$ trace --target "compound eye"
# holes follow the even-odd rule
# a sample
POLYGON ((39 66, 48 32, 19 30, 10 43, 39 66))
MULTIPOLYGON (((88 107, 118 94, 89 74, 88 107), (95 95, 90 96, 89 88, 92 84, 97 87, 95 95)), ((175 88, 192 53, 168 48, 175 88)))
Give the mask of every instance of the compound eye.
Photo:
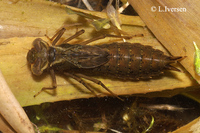
POLYGON ((29 51, 27 55, 27 61, 31 64, 33 64, 36 60, 36 55, 35 57, 36 52, 34 48, 33 48, 30 50, 29 51))
POLYGON ((48 44, 46 42, 39 38, 35 39, 33 43, 33 47, 27 54, 27 60, 30 65, 31 63, 31 70, 34 75, 41 75, 43 72, 48 66, 48 44))

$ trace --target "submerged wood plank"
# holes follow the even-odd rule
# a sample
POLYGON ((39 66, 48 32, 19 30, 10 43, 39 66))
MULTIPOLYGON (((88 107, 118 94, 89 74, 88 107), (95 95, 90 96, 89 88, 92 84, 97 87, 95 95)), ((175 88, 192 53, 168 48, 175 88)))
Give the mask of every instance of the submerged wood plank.
MULTIPOLYGON (((49 74, 45 73, 39 77, 32 75, 29 66, 27 65, 26 56, 27 52, 31 47, 32 42, 36 37, 26 37, 24 38, 18 38, 4 39, 0 40, 0 42, 10 42, 4 45, 0 45, 0 67, 2 71, 5 78, 13 92, 21 104, 24 106, 42 103, 43 102, 50 102, 62 100, 70 100, 80 98, 85 98, 94 97, 94 95, 89 92, 84 86, 70 78, 61 75, 57 75, 58 87, 56 90, 57 94, 54 96, 50 95, 47 93, 43 92, 35 98, 32 97, 43 87, 48 87, 52 85, 52 82, 49 74)), ((175 88, 183 88, 191 86, 192 82, 185 73, 166 71, 162 77, 155 79, 144 81, 126 81, 115 79, 111 79, 104 77, 97 78, 100 80, 110 89, 115 93, 119 95, 143 94, 151 92, 174 89, 175 88)), ((99 93, 103 92, 109 95, 106 91, 99 86, 93 83, 89 82, 99 93)))

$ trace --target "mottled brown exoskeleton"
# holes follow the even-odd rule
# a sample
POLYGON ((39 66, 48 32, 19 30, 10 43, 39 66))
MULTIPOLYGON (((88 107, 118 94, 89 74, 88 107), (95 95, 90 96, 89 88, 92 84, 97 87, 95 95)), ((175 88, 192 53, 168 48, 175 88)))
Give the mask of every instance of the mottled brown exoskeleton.
MULTIPOLYGON (((27 57, 29 64, 31 64, 31 70, 34 75, 41 75, 47 68, 50 72, 53 82, 53 87, 47 88, 42 88, 42 90, 35 95, 35 96, 44 90, 49 89, 54 89, 57 87, 55 74, 54 71, 63 71, 65 75, 74 79, 78 81, 84 85, 89 90, 96 95, 92 88, 86 83, 82 80, 82 78, 90 80, 100 85, 113 95, 117 97, 118 96, 111 91, 100 81, 91 77, 81 74, 79 70, 87 71, 91 73, 98 74, 106 73, 105 74, 114 76, 118 78, 131 79, 137 79, 135 80, 143 79, 147 79, 153 76, 157 76, 165 70, 173 70, 180 71, 180 70, 170 65, 183 57, 180 56, 174 57, 167 56, 161 51, 153 48, 149 46, 142 45, 138 43, 134 43, 132 44, 127 42, 119 43, 115 42, 110 44, 96 45, 90 46, 84 44, 87 44, 98 39, 105 38, 106 36, 117 37, 121 36, 107 35, 103 35, 99 37, 88 40, 79 44, 73 44, 73 45, 66 43, 69 41, 84 33, 84 30, 79 31, 74 35, 67 39, 60 45, 55 45, 60 38, 67 29, 63 28, 50 40, 54 40, 53 41, 51 46, 46 42, 39 38, 35 39, 33 43, 33 48, 28 52, 27 57)), ((131 38, 129 37, 120 37, 123 38, 131 38)))

